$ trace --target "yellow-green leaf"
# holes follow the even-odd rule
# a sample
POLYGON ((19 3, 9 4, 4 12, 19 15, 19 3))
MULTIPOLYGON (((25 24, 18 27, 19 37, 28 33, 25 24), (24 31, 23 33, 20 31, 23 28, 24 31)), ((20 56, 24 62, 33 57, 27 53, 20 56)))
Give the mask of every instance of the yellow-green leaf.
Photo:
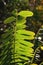
POLYGON ((35 33, 31 31, 23 30, 18 30, 17 33, 20 34, 26 34, 30 36, 35 36, 35 33))
POLYGON ((19 15, 26 18, 26 17, 30 17, 33 16, 33 12, 29 11, 21 11, 17 14, 19 15))
POLYGON ((13 21, 16 19, 12 16, 10 17, 5 20, 4 21, 5 24, 13 22, 13 21))

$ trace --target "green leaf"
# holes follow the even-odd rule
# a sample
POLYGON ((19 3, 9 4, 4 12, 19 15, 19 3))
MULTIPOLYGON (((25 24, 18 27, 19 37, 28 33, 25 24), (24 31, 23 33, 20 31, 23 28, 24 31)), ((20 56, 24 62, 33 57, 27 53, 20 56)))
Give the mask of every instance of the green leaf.
POLYGON ((1 35, 2 40, 0 40, 1 41, 3 42, 2 51, 0 55, 3 57, 0 60, 2 60, 0 61, 0 65, 12 65, 16 63, 16 65, 24 65, 25 62, 28 62, 28 60, 30 60, 30 58, 32 58, 34 54, 33 53, 34 52, 33 46, 35 45, 33 43, 30 42, 30 40, 33 40, 34 39, 35 33, 31 31, 28 31, 25 28, 26 26, 25 24, 26 23, 26 19, 25 19, 27 17, 33 16, 33 13, 31 11, 22 11, 18 13, 18 12, 14 11, 12 13, 14 15, 6 19, 4 22, 5 24, 10 24, 10 28, 9 27, 7 29, 5 29, 5 31, 4 31, 5 33, 4 33, 1 35), (19 14, 21 17, 20 17, 19 18, 17 17, 19 14), (16 22, 12 22, 15 21, 15 16, 17 19, 16 19, 16 22), (13 17, 14 16, 14 17, 13 17), (11 24, 10 23, 11 23, 11 24), (27 41, 28 40, 28 41, 27 41), (23 62, 23 63, 22 63, 23 62))
MULTIPOLYGON (((29 58, 28 57, 33 57, 33 52, 34 50, 32 48, 33 47, 33 44, 29 42, 23 40, 21 41, 20 39, 19 42, 17 41, 15 45, 16 47, 15 48, 16 49, 15 51, 16 51, 15 58, 17 58, 16 61, 17 62, 17 59, 19 62, 20 60, 18 60, 20 58, 25 60, 29 60, 29 58), (23 44, 25 44, 24 46, 23 44), (23 43, 23 44, 22 43, 23 43), (27 56, 27 57, 26 56, 27 56)), ((22 60, 21 61, 22 61, 22 60)))
POLYGON ((34 36, 36 34, 34 32, 25 30, 18 30, 17 33, 19 34, 23 34, 31 36, 34 36))
POLYGON ((34 39, 34 36, 31 36, 19 35, 17 33, 16 38, 16 39, 20 38, 21 39, 32 40, 34 39))
POLYGON ((17 12, 18 13, 16 9, 14 9, 11 13, 13 14, 11 15, 17 16, 17 12))
POLYGON ((33 16, 33 12, 29 11, 27 11, 23 10, 25 11, 21 11, 17 14, 19 15, 26 18, 26 17, 30 17, 33 16))
POLYGON ((10 23, 16 20, 15 19, 12 15, 11 17, 10 17, 5 20, 4 21, 5 24, 10 23))
POLYGON ((18 43, 16 42, 21 43, 19 44, 23 43, 21 44, 25 46, 29 47, 29 48, 34 46, 31 42, 23 40, 19 40, 15 42, 18 43), (29 45, 30 46, 28 46, 28 45, 29 45))

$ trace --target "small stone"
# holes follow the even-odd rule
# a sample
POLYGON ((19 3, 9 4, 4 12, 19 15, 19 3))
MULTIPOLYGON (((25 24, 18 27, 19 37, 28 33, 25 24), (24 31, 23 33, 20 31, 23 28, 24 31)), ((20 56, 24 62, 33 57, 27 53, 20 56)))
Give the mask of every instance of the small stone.
POLYGON ((6 2, 4 2, 4 5, 6 5, 6 2))
POLYGON ((39 58, 41 56, 38 54, 36 54, 36 58, 39 58))
POLYGON ((3 28, 0 29, 2 32, 3 30, 3 28))
POLYGON ((39 42, 42 38, 40 37, 38 37, 39 42))

